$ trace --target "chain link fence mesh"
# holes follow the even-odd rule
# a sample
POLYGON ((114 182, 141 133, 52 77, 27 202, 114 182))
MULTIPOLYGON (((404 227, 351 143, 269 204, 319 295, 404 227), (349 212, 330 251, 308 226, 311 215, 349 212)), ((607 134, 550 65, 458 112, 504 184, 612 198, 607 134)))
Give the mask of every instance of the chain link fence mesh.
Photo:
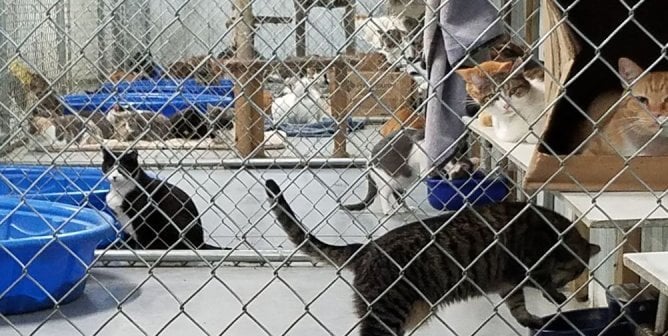
MULTIPOLYGON (((487 73, 474 78, 453 70, 448 76, 460 76, 479 88, 468 87, 466 131, 458 141, 456 155, 443 169, 430 169, 420 131, 431 120, 426 117, 427 102, 438 100, 424 66, 425 12, 439 12, 449 1, 244 0, 224 1, 166 0, 0 0, 0 87, 1 181, 0 260, 6 272, 0 279, 0 335, 527 335, 534 316, 549 316, 564 335, 650 335, 661 313, 655 289, 623 266, 622 253, 666 250, 664 191, 617 193, 604 191, 572 193, 527 189, 522 186, 536 145, 527 142, 541 133, 541 118, 555 105, 578 100, 544 60, 547 37, 557 28, 538 30, 549 2, 563 13, 557 20, 594 53, 579 65, 582 72, 602 65, 622 79, 638 80, 637 68, 612 62, 600 50, 626 26, 635 24, 660 50, 647 65, 664 66, 666 41, 654 35, 656 24, 637 20, 647 2, 660 9, 659 0, 612 1, 629 14, 602 36, 589 36, 568 18, 581 4, 593 1, 490 0, 507 38, 486 46, 487 58, 473 50, 453 67, 460 69, 487 69, 487 73), (426 197, 434 183, 460 197, 479 191, 505 202, 520 201, 521 210, 492 212, 473 206, 471 199, 447 207, 426 197), (323 262, 319 256, 327 246, 287 236, 284 228, 288 219, 298 219, 303 236, 339 245, 361 243, 363 247, 347 261, 359 273, 351 274, 339 261, 323 262), (527 71, 532 66, 561 88, 556 101, 522 101, 522 90, 538 90, 527 71), (286 204, 268 202, 265 180, 275 179, 295 213, 280 215, 286 204), (591 258, 566 242, 576 232, 603 250, 591 258), (510 115, 527 130, 512 141, 504 141, 503 119, 510 115), (486 258, 496 254, 511 274, 491 275, 496 266, 486 258), (518 247, 511 241, 530 216, 531 221, 518 247), (546 242, 532 241, 537 226, 549 232, 546 242), (461 218, 466 218, 479 233, 462 234, 461 218), (570 262, 542 269, 559 253, 570 262), (381 238, 405 230, 421 230, 422 234, 381 238), (366 189, 377 187, 377 200, 365 199, 366 189), (429 218, 451 211, 435 228, 429 218), (430 292, 427 283, 443 280, 446 285, 430 292), (565 301, 551 286, 565 284, 565 301), (490 65, 488 58, 495 55, 509 62, 490 65), (429 231, 425 246, 414 242, 429 231), (418 166, 406 174, 403 161, 418 166), (562 276, 576 268, 583 276, 562 276), (487 85, 487 95, 476 91, 487 85)), ((646 112, 630 119, 628 128, 655 127, 650 141, 661 141, 665 110, 665 89, 657 83, 652 94, 635 91, 620 100, 646 112)), ((605 122, 592 119, 592 130, 583 137, 616 147, 616 134, 604 133, 605 122)), ((545 141, 541 137, 543 152, 560 155, 562 174, 569 154, 545 141)), ((656 142, 631 152, 627 159, 662 144, 656 142)), ((587 184, 571 176, 573 185, 587 184)))

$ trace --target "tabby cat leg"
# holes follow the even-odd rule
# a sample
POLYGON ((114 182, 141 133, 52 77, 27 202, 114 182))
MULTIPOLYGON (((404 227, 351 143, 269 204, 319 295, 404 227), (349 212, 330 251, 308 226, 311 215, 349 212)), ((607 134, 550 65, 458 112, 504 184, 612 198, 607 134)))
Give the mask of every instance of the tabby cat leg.
POLYGON ((504 301, 511 313, 518 323, 525 327, 537 329, 541 327, 543 324, 542 320, 538 317, 529 313, 526 308, 524 294, 522 288, 517 289, 514 293, 508 295, 514 288, 508 284, 508 287, 498 293, 506 300, 504 301))

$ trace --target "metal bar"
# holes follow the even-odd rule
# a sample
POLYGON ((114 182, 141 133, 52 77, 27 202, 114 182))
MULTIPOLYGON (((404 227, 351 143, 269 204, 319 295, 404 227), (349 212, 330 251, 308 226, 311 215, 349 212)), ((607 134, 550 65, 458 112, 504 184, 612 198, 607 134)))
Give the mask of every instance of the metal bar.
POLYGON ((204 261, 213 262, 218 262, 222 261, 229 262, 259 263, 274 262, 282 262, 288 260, 292 262, 313 262, 312 258, 298 252, 293 255, 291 250, 282 251, 272 250, 260 250, 256 251, 250 250, 201 250, 197 251, 187 250, 174 250, 170 251, 162 250, 141 250, 137 251, 125 250, 96 250, 95 255, 99 262, 154 262, 158 261, 165 262, 200 262, 204 261))
POLYGON ((303 20, 308 16, 307 9, 303 6, 307 6, 302 2, 304 1, 296 0, 294 1, 295 15, 295 24, 296 26, 295 31, 296 53, 297 57, 304 57, 306 54, 306 22, 303 20))
MULTIPOLYGON (((306 167, 311 168, 336 169, 339 168, 363 168, 367 166, 368 160, 361 158, 319 158, 304 160, 297 158, 259 158, 250 160, 236 159, 227 159, 222 161, 222 166, 229 169, 249 168, 262 169, 297 169, 306 167)), ((198 162, 195 166, 202 166, 198 162)))

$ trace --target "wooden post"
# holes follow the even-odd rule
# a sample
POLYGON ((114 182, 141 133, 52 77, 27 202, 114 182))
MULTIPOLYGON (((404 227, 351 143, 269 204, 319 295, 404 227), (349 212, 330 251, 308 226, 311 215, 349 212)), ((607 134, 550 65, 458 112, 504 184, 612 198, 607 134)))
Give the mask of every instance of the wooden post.
POLYGON ((345 6, 345 11, 343 17, 344 28, 346 40, 346 54, 355 54, 356 50, 355 37, 354 39, 355 25, 355 5, 352 1, 348 1, 348 2, 345 6))
POLYGON ((241 18, 241 23, 235 27, 235 33, 236 59, 241 62, 231 69, 236 79, 235 92, 235 143, 241 157, 246 158, 250 156, 257 157, 265 157, 263 148, 258 149, 264 142, 264 114, 260 107, 263 106, 262 81, 262 74, 256 74, 255 67, 251 65, 255 58, 254 45, 254 34, 253 29, 255 20, 250 4, 252 0, 234 0, 234 4, 241 18))
POLYGON ((296 28, 295 32, 296 36, 296 57, 305 57, 306 53, 306 25, 305 21, 303 21, 307 14, 306 11, 307 9, 303 7, 308 5, 302 0, 294 0, 295 16, 295 22, 296 28))
POLYGON ((538 0, 526 0, 524 4, 525 26, 525 42, 530 45, 532 45, 538 40, 539 32, 539 12, 538 14, 539 5, 538 0))
POLYGON ((331 113, 332 117, 338 124, 337 130, 334 136, 334 149, 332 155, 335 158, 343 158, 350 157, 346 149, 346 145, 348 129, 347 117, 348 99, 347 89, 343 83, 344 83, 347 71, 344 71, 345 62, 335 62, 331 68, 329 77, 330 81, 329 87, 330 93, 330 99, 331 113))
MULTIPOLYGON (((641 242, 642 240, 640 227, 633 230, 629 230, 626 234, 627 239, 622 248, 617 251, 615 270, 615 284, 630 283, 636 283, 640 281, 639 275, 625 267, 623 263, 623 254, 626 253, 641 252, 641 242)), ((624 237, 622 233, 619 233, 618 243, 622 242, 624 237)))

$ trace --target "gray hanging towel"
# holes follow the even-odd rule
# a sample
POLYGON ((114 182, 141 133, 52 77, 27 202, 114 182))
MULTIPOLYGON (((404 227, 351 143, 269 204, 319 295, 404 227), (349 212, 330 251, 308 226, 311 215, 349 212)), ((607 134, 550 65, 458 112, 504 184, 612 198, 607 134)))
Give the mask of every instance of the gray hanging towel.
POLYGON ((466 95, 464 82, 453 72, 453 68, 467 55, 467 49, 474 49, 500 35, 502 31, 502 25, 498 9, 488 0, 427 0, 426 4, 424 41, 426 62, 430 85, 430 97, 427 103, 426 112, 425 150, 435 166, 439 166, 454 154, 457 141, 464 135, 465 127, 461 119, 465 114, 465 103, 466 95))

